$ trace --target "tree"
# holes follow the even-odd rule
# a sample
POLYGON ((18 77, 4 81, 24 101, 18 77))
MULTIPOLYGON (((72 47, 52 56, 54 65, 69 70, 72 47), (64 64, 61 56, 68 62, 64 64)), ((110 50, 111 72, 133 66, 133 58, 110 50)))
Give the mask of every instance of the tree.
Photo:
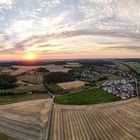
POLYGON ((50 83, 55 83, 64 82, 73 81, 74 79, 69 73, 59 72, 53 72, 49 73, 49 74, 44 76, 44 82, 49 84, 50 83))
POLYGON ((45 68, 41 67, 40 67, 35 70, 38 72, 45 73, 50 71, 45 68))
POLYGON ((103 76, 99 78, 98 81, 101 81, 108 80, 108 77, 107 76, 103 76))
POLYGON ((12 88, 16 87, 16 84, 17 80, 15 76, 5 75, 0 75, 0 89, 5 89, 12 88))

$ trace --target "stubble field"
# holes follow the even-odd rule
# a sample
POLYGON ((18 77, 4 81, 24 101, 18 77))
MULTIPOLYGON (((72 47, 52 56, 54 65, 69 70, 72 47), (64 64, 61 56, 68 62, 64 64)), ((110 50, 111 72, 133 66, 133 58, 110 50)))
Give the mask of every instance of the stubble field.
POLYGON ((51 129, 50 136, 50 140, 103 140, 101 139, 108 140, 139 140, 140 138, 140 100, 136 98, 134 98, 129 100, 103 104, 94 105, 82 106, 76 106, 70 105, 72 106, 64 105, 55 105, 54 108, 52 119, 51 129))
POLYGON ((11 71, 11 75, 20 75, 22 73, 33 70, 34 69, 38 69, 36 68, 42 67, 47 69, 51 72, 59 72, 57 71, 64 72, 68 72, 68 71, 72 69, 70 68, 66 68, 62 65, 47 65, 43 66, 13 66, 13 67, 18 69, 12 72, 11 71))
POLYGON ((78 81, 74 81, 68 82, 58 83, 57 85, 61 87, 61 88, 66 90, 71 89, 83 87, 85 86, 85 82, 81 81, 80 81, 76 80, 78 81))
MULTIPOLYGON (((50 108, 51 100, 52 99, 44 99, 40 100, 28 101, 23 102, 0 106, 0 132, 8 135, 11 136, 17 140, 39 140, 39 137, 40 139, 42 135, 44 135, 42 130, 45 128, 48 121, 48 113, 50 108)), ((2 139, 3 140, 1 136, 0 139, 0 140, 2 139)), ((2 137, 2 134, 1 135, 2 137)))

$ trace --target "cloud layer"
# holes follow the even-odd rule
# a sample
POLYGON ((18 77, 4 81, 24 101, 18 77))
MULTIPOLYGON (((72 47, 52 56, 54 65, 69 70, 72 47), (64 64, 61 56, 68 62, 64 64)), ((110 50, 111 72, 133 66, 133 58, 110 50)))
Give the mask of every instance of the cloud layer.
POLYGON ((30 53, 35 53, 42 58, 63 58, 86 57, 90 58, 99 57, 140 57, 140 0, 76 0, 46 0, 48 1, 40 0, 1 0, 0 3, 0 59, 4 59, 8 56, 15 59, 21 58, 23 54, 30 53))

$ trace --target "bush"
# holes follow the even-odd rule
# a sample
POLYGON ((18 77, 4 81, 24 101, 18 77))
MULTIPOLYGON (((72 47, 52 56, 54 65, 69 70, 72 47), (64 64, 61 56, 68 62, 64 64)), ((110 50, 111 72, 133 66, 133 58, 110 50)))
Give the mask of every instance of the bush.
POLYGON ((37 72, 46 73, 50 71, 45 68, 41 67, 40 67, 36 69, 37 72))
POLYGON ((0 96, 5 96, 14 95, 18 95, 27 94, 24 92, 18 92, 6 91, 0 91, 0 96))
POLYGON ((44 84, 44 86, 45 86, 47 90, 56 95, 59 94, 63 94, 67 92, 56 84, 44 84))
POLYGON ((103 76, 99 78, 98 81, 101 81, 108 80, 108 77, 107 76, 103 76))

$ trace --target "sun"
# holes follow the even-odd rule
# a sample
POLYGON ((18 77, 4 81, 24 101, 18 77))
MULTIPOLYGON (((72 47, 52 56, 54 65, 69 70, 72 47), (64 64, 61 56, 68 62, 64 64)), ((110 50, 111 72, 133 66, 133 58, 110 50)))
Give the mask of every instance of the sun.
POLYGON ((29 53, 25 55, 24 58, 24 59, 29 60, 33 60, 37 58, 37 55, 32 53, 29 53))

